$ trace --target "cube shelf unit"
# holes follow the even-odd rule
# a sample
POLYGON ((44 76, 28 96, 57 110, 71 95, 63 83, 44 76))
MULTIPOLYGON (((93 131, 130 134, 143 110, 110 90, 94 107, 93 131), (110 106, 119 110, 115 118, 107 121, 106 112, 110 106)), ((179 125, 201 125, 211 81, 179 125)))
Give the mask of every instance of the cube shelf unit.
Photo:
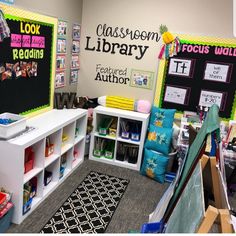
POLYGON ((149 119, 149 114, 145 114, 137 112, 130 111, 113 108, 99 106, 94 109, 93 114, 93 131, 91 135, 90 148, 89 155, 89 159, 92 160, 114 165, 131 169, 139 171, 142 159, 143 147, 146 135, 149 119), (134 141, 129 138, 127 139, 121 137, 121 120, 126 120, 134 122, 140 124, 141 129, 140 132, 140 137, 138 141, 134 141), (136 163, 131 163, 126 160, 121 161, 117 159, 117 152, 120 144, 130 144, 136 146, 138 149, 138 155, 136 163), (94 155, 94 151, 95 143, 97 139, 104 139, 113 141, 115 143, 114 148, 114 153, 112 158, 107 158, 103 155, 99 157, 94 155), (99 126, 102 120, 109 118, 109 117, 117 120, 117 126, 115 135, 109 135, 109 133, 106 135, 102 135, 99 131, 99 126))
POLYGON ((0 186, 4 187, 13 193, 12 199, 14 206, 13 223, 19 224, 60 184, 84 161, 84 154, 86 134, 87 118, 87 110, 81 109, 65 109, 61 110, 52 110, 27 120, 27 126, 36 128, 31 131, 8 141, 0 141, 1 158, 0 173, 0 186), (23 193, 24 185, 37 176, 37 189, 36 194, 33 198, 29 210, 23 212, 23 193), (24 165, 25 159, 25 152, 28 147, 32 148, 34 156, 33 168, 25 173, 24 165), (45 153, 47 139, 53 145, 53 152, 49 155, 45 153), (63 155, 66 155, 66 165, 63 172, 60 172, 61 160, 63 155), (46 171, 50 173, 50 181, 44 183, 44 176, 46 171), (66 140, 62 141, 63 133, 67 136, 66 140))

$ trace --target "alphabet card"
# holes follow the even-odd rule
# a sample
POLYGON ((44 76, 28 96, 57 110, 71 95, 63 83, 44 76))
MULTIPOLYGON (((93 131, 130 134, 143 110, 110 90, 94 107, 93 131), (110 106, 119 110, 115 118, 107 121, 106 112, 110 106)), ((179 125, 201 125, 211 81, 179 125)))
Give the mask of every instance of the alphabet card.
POLYGON ((192 77, 192 73, 194 64, 194 60, 185 59, 171 58, 170 61, 169 69, 168 73, 171 75, 181 76, 188 77, 192 77))

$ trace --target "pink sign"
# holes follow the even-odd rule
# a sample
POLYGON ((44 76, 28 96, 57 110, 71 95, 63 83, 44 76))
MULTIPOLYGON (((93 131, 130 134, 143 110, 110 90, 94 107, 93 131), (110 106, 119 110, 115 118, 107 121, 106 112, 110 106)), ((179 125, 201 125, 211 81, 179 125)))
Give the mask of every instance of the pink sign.
POLYGON ((39 36, 32 36, 32 40, 31 47, 34 48, 45 48, 45 37, 39 36))
POLYGON ((22 36, 19 34, 11 34, 11 47, 21 47, 21 40, 22 36))
POLYGON ((26 47, 27 49, 27 47, 30 48, 31 46, 31 36, 29 35, 23 35, 22 38, 22 47, 26 47))

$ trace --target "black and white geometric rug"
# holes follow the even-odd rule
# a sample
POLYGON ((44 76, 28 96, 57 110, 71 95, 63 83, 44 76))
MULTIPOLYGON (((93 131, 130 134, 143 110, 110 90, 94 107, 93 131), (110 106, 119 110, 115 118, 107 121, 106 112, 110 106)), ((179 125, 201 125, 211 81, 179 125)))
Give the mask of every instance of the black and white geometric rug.
POLYGON ((92 171, 86 177, 83 181, 57 211, 53 217, 49 220, 40 233, 104 233, 128 185, 129 181, 125 179, 123 179, 92 171))

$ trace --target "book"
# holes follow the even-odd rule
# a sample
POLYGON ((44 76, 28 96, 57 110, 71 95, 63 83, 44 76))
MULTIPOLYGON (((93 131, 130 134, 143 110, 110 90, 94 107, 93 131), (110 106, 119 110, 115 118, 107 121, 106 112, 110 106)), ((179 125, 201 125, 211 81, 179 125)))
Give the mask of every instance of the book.
POLYGON ((8 202, 4 208, 0 211, 0 218, 1 218, 13 207, 13 203, 12 202, 8 202))

